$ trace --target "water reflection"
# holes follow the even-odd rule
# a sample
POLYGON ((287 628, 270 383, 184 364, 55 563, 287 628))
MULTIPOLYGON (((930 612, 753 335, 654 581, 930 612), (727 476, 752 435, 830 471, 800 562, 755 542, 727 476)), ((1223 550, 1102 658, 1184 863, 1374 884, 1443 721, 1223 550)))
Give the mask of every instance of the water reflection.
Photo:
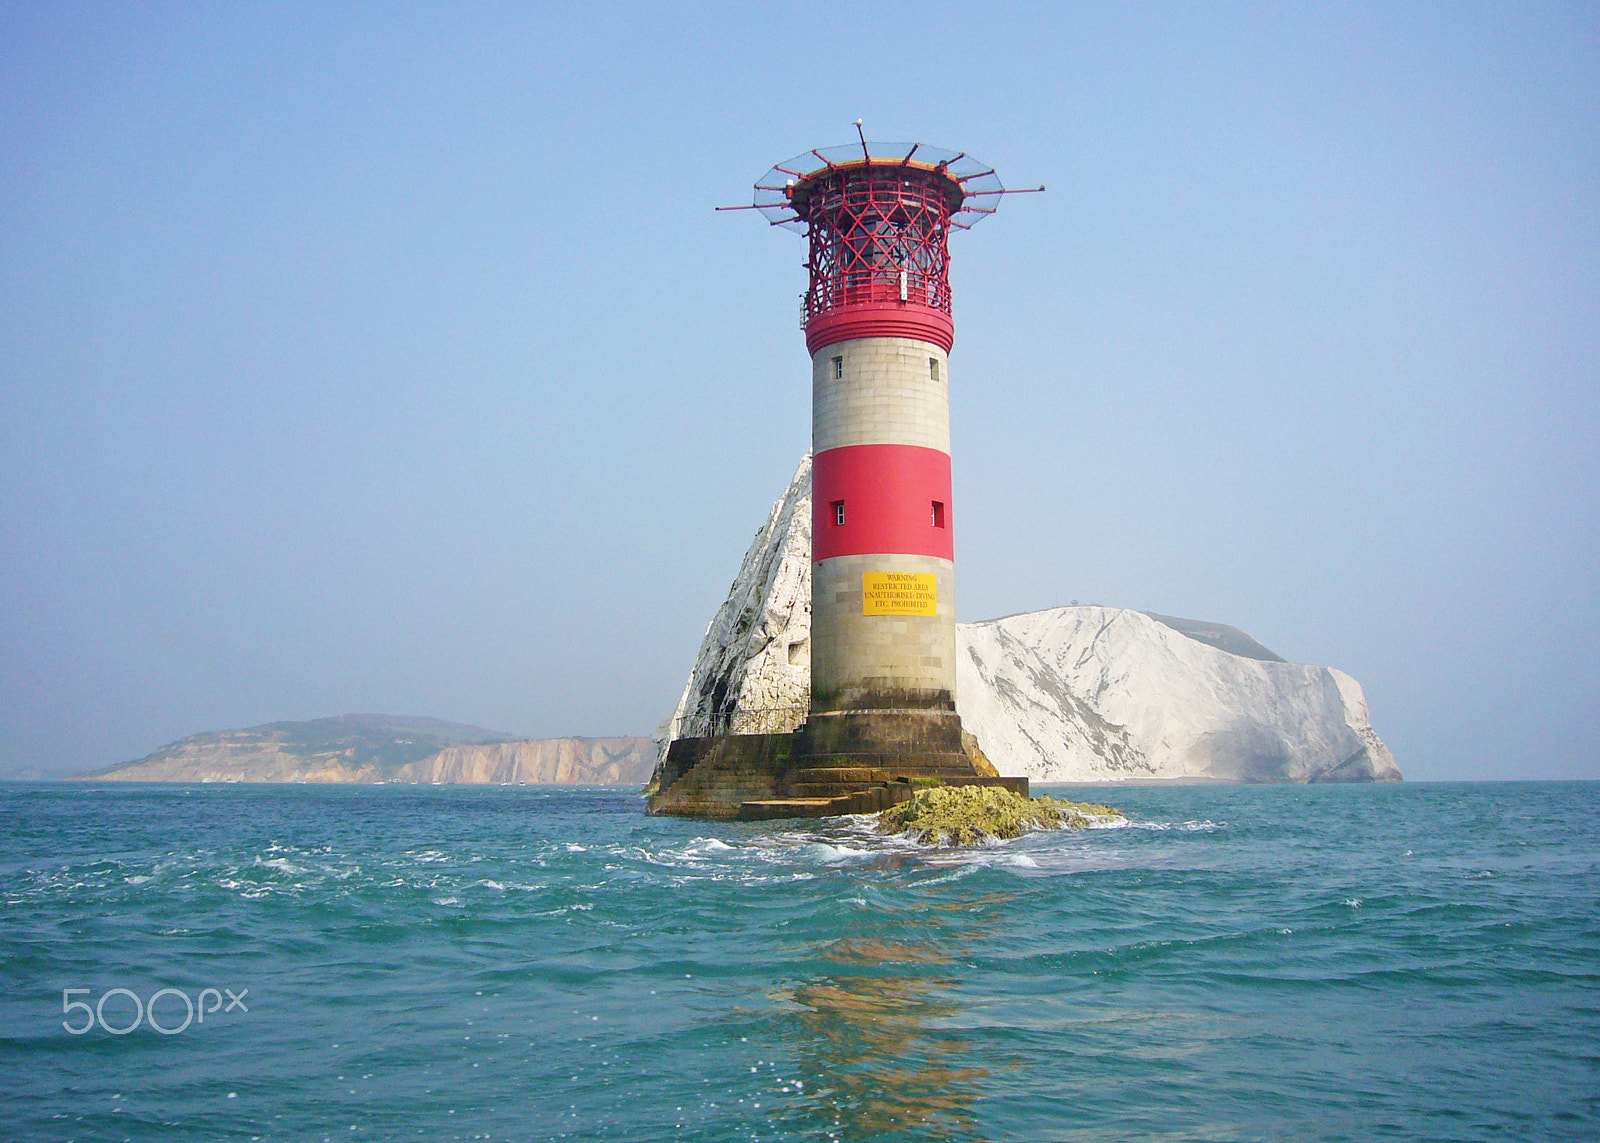
POLYGON ((973 1056, 969 1040, 954 1026, 965 1009, 957 994, 958 977, 949 969, 961 948, 1007 898, 1006 894, 937 903, 924 910, 872 914, 876 934, 842 938, 817 945, 815 956, 823 971, 776 996, 792 1005, 797 1059, 809 1074, 818 1077, 806 1103, 809 1117, 820 1119, 829 1137, 847 1140, 903 1137, 984 1143, 973 1112, 991 1070, 973 1056))

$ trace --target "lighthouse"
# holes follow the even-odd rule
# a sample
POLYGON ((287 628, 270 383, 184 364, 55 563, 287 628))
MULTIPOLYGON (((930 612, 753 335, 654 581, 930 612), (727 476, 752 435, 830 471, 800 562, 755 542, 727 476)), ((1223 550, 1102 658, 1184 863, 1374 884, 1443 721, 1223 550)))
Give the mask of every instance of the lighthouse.
POLYGON ((812 151, 774 166, 757 184, 754 206, 774 225, 806 234, 808 283, 800 312, 812 366, 813 519, 812 524, 811 713, 804 731, 808 754, 878 756, 904 770, 913 757, 958 768, 963 742, 956 708, 955 545, 956 506, 952 497, 949 356, 954 338, 949 270, 949 238, 994 212, 1005 191, 993 169, 966 154, 919 144, 868 144, 857 122, 858 144, 812 151))
POLYGON ((754 202, 744 207, 806 237, 808 279, 799 314, 811 360, 812 410, 810 701, 802 726, 782 733, 716 733, 673 739, 659 767, 649 812, 749 819, 868 812, 905 799, 917 781, 1001 785, 1026 794, 1027 779, 999 777, 962 726, 956 709, 955 526, 958 517, 952 494, 949 356, 954 339, 949 271, 949 238, 993 213, 1006 191, 993 169, 966 154, 916 143, 868 143, 857 120, 857 143, 813 150, 774 166, 756 184, 754 202))

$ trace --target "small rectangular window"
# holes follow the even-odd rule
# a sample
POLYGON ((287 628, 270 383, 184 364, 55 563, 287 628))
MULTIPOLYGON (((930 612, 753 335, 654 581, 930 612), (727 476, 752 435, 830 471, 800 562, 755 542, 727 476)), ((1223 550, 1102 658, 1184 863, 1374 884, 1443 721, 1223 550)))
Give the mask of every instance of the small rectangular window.
POLYGON ((934 528, 945 528, 945 507, 944 502, 932 501, 932 524, 934 528))
POLYGON ((930 377, 932 381, 938 382, 940 378, 939 365, 938 359, 929 357, 930 377))
POLYGON ((833 368, 833 375, 835 379, 842 379, 843 375, 843 356, 836 356, 832 358, 833 368))
POLYGON ((845 522, 845 502, 842 500, 832 502, 833 517, 835 526, 843 526, 845 522))

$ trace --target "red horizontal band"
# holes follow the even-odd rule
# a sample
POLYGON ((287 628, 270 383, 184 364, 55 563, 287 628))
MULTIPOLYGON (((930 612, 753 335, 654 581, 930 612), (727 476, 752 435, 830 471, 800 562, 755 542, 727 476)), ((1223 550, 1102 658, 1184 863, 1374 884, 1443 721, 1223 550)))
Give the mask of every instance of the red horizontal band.
POLYGON ((915 303, 878 302, 853 304, 813 315, 806 323, 807 346, 812 355, 825 346, 847 340, 871 337, 902 337, 934 343, 948 354, 953 344, 953 322, 949 314, 937 309, 915 303))
POLYGON ((813 464, 812 558, 814 562, 845 555, 912 554, 954 560, 951 518, 951 464, 949 454, 933 448, 891 444, 874 444, 839 447, 816 454, 813 464), (838 505, 844 505, 844 524, 838 524, 838 505), (935 525, 935 503, 938 508, 939 526, 935 525))

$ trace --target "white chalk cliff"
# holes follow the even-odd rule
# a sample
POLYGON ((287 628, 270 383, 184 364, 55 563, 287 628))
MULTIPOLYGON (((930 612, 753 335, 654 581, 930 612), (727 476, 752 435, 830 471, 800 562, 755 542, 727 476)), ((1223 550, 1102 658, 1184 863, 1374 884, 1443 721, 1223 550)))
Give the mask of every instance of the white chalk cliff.
POLYGON ((1371 727, 1362 690, 1353 678, 1333 669, 1240 655, 1209 644, 1152 615, 1124 609, 1076 605, 959 626, 958 707, 964 723, 1002 772, 1022 772, 1039 781, 1103 781, 1136 778, 1214 779, 1259 782, 1368 781, 1400 778, 1392 756, 1371 727))
POLYGON ((752 542, 726 599, 710 622, 680 700, 664 730, 665 739, 729 732, 784 732, 803 722, 810 688, 811 456, 805 455, 789 485, 752 542))
MULTIPOLYGON (((1354 678, 1330 668, 1285 662, 1235 628, 1101 606, 1069 606, 958 626, 957 706, 963 722, 1001 773, 1059 782, 1147 779, 1282 782, 1399 780, 1401 772, 1370 723, 1363 693, 1354 678)), ((709 625, 691 675, 662 740, 698 734, 790 729, 802 719, 809 695, 810 460, 807 456, 753 541, 727 599, 709 625)))

